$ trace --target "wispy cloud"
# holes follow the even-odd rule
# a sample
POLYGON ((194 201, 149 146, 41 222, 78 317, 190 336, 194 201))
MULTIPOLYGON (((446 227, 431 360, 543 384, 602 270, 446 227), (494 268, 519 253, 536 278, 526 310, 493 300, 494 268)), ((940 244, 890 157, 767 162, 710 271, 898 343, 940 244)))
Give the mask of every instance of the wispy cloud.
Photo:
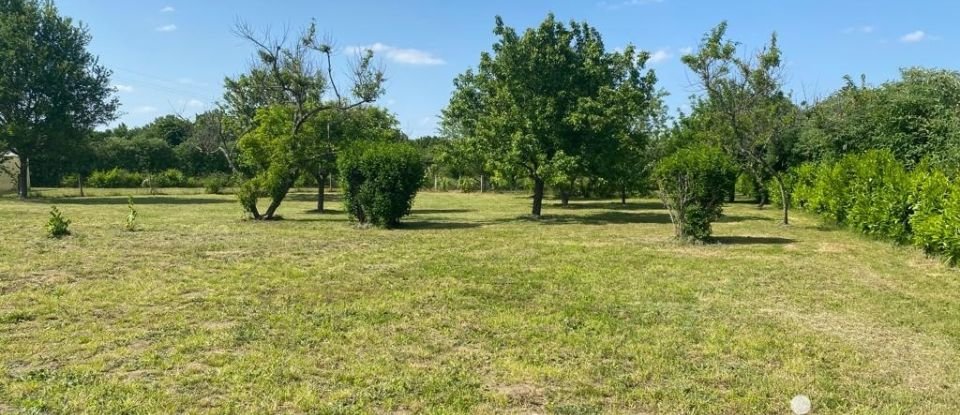
POLYGON ((843 31, 844 34, 870 34, 875 31, 875 27, 870 25, 863 25, 861 26, 853 26, 845 28, 843 31))
POLYGON ((112 86, 114 87, 114 89, 119 92, 128 93, 132 92, 136 89, 133 86, 121 84, 116 84, 112 86))
POLYGON ((402 48, 391 46, 378 42, 371 45, 363 46, 351 46, 346 48, 348 53, 357 53, 366 50, 370 50, 378 54, 382 54, 388 59, 398 63, 414 65, 442 65, 446 63, 443 59, 435 56, 429 52, 410 48, 402 48))
POLYGON ((607 1, 605 0, 598 3, 599 7, 609 10, 615 10, 628 7, 638 6, 661 3, 665 0, 633 0, 611 1, 607 1))
POLYGON ((168 6, 170 5, 166 6, 159 11, 162 13, 172 13, 176 11, 176 9, 172 6, 168 6))
POLYGON ((159 110, 155 107, 151 106, 147 105, 148 106, 143 106, 137 107, 132 110, 133 113, 140 114, 148 114, 157 112, 159 110))
POLYGON ((655 51, 650 55, 649 62, 653 64, 656 64, 664 62, 672 58, 673 54, 667 49, 660 49, 655 51))
POLYGON ((928 34, 921 30, 917 30, 906 34, 900 37, 900 41, 904 43, 915 43, 923 41, 929 39, 930 37, 928 34))
POLYGON ((684 47, 679 50, 682 55, 689 55, 693 53, 695 48, 687 46, 689 47, 684 47))
POLYGON ((179 28, 174 24, 169 24, 167 25, 160 26, 155 29, 155 30, 159 32, 172 32, 177 30, 179 28))

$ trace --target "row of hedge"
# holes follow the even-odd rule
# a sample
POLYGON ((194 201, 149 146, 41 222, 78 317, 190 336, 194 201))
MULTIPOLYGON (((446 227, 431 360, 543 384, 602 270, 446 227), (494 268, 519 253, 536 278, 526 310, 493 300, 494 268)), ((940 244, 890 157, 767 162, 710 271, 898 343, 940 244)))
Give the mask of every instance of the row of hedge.
MULTIPOLYGON (((129 171, 124 169, 115 168, 110 170, 92 172, 84 181, 85 186, 96 188, 134 188, 138 187, 161 188, 181 187, 194 188, 204 188, 210 193, 218 193, 233 183, 230 175, 223 173, 216 173, 203 177, 190 177, 175 169, 170 169, 157 173, 149 174, 129 171)), ((78 187, 78 177, 74 175, 64 176, 60 186, 69 187, 78 187)))
POLYGON ((838 225, 847 226, 872 237, 889 240, 902 244, 912 244, 921 248, 928 254, 941 256, 951 264, 957 264, 960 259, 960 183, 956 183, 942 172, 923 164, 909 172, 888 150, 846 156, 835 163, 804 164, 792 170, 789 179, 792 190, 791 204, 795 207, 822 215, 838 225))

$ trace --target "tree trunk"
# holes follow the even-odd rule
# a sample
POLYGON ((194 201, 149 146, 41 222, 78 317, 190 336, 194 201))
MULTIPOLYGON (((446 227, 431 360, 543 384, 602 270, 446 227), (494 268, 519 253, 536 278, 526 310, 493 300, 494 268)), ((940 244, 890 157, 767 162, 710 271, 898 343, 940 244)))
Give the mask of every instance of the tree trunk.
POLYGON ((324 213, 325 192, 324 191, 324 181, 325 177, 322 174, 317 177, 318 185, 317 208, 318 213, 324 213))
POLYGON ((626 205, 627 194, 626 189, 625 187, 621 186, 620 191, 621 204, 624 205, 626 205))
POLYGON ((781 177, 778 175, 774 177, 777 182, 780 191, 783 211, 783 225, 789 225, 789 218, 790 198, 791 196, 787 190, 785 185, 781 177))
POLYGON ((83 184, 83 177, 82 173, 77 175, 79 189, 80 195, 80 197, 85 197, 84 189, 83 184))
POLYGON ((283 183, 283 189, 281 193, 275 197, 272 198, 267 210, 264 214, 260 219, 269 220, 274 219, 275 214, 280 205, 285 198, 296 179, 300 175, 297 173, 295 173, 290 176, 290 179, 283 183))
POLYGON ((542 207, 542 203, 544 195, 544 190, 545 184, 543 180, 539 178, 535 178, 534 181, 535 182, 533 200, 532 212, 531 214, 533 218, 537 219, 541 218, 542 207))
POLYGON ((482 173, 480 176, 479 188, 480 186, 480 193, 484 193, 485 188, 484 187, 484 176, 482 173))
POLYGON ((434 177, 434 192, 437 192, 438 190, 438 178, 439 176, 435 174, 434 177))
POLYGON ((560 193, 561 199, 561 205, 566 208, 569 204, 570 196, 570 192, 566 190, 562 190, 560 193))
POLYGON ((18 195, 19 199, 27 199, 29 196, 29 160, 25 158, 20 158, 19 162, 18 183, 18 195))

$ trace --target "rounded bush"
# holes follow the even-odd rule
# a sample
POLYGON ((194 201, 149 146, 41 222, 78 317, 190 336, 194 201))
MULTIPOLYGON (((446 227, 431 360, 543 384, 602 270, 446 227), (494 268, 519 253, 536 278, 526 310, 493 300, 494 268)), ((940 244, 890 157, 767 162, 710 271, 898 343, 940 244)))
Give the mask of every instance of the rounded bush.
POLYGON ((654 172, 654 177, 658 185, 660 196, 669 211, 678 239, 706 240, 711 235, 711 223, 721 216, 723 203, 729 195, 737 177, 735 168, 730 158, 719 149, 707 146, 696 146, 682 149, 660 161, 654 172))
POLYGON ((359 142, 338 155, 338 166, 345 207, 351 219, 363 224, 369 223, 388 228, 398 226, 401 218, 410 212, 414 198, 424 179, 424 165, 418 152, 411 144, 394 142, 359 142))

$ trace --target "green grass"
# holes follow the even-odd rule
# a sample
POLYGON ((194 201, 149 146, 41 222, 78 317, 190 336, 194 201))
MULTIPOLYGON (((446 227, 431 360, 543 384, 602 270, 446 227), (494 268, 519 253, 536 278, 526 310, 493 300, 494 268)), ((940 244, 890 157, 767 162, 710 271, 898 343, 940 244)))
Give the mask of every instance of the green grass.
POLYGON ((792 227, 777 226, 777 212, 734 203, 714 230, 721 244, 691 246, 674 243, 667 214, 651 199, 622 206, 608 201, 582 201, 566 209, 548 203, 542 222, 524 219, 530 199, 517 195, 420 194, 404 228, 391 231, 353 228, 342 213, 317 215, 311 193, 294 194, 280 209, 285 220, 266 223, 243 221, 234 197, 205 195, 135 196, 140 231, 123 231, 127 210, 125 192, 111 196, 20 201, 0 197, 0 413, 406 413, 421 412, 532 413, 789 413, 789 399, 798 394, 810 395, 816 413, 960 413, 960 273, 912 249, 897 247, 819 225, 818 218, 795 213, 792 227), (43 225, 53 203, 72 221, 73 236, 58 240, 44 237, 43 225))

